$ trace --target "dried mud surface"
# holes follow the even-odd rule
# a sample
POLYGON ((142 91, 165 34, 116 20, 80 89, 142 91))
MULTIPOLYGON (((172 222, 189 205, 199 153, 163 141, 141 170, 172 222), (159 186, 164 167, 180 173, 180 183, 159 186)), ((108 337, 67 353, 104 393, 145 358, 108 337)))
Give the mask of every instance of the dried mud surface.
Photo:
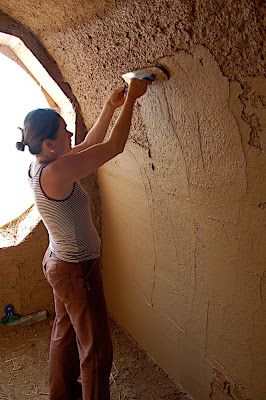
MULTIPOLYGON (((49 341, 51 328, 49 321, 26 327, 0 327, 0 400, 31 400, 48 399, 48 373, 47 375, 49 341)), ((138 348, 135 342, 112 321, 112 330, 114 349, 114 360, 112 373, 110 379, 112 400, 124 400, 128 399, 151 400, 163 399, 172 400, 192 400, 190 396, 184 392, 182 388, 177 386, 158 366, 151 361, 144 351, 138 348)))

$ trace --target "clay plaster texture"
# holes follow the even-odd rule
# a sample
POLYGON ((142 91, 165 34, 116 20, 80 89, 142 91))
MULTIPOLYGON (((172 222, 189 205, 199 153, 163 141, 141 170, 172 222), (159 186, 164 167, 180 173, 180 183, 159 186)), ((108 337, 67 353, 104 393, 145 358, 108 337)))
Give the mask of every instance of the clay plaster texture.
MULTIPOLYGON (((0 8, 5 14, 0 15, 2 30, 8 33, 19 27, 15 21, 9 22, 7 14, 30 30, 56 62, 48 63, 47 68, 64 90, 70 86, 80 108, 87 130, 93 124, 108 93, 120 80, 121 73, 156 63, 162 64, 170 71, 170 81, 153 85, 136 107, 130 137, 125 152, 98 170, 98 180, 101 203, 101 228, 103 243, 103 274, 110 313, 166 371, 198 400, 265 400, 266 345, 265 224, 266 197, 265 170, 266 90, 265 67, 265 4, 260 1, 158 1, 154 2, 128 1, 108 1, 88 2, 67 0, 63 3, 55 0, 40 2, 1 0, 0 8), (54 73, 54 64, 60 72, 54 73)), ((24 262, 21 270, 26 275, 30 265, 24 253, 16 253, 16 249, 10 248, 0 254, 11 266, 15 256, 24 262)), ((35 243, 37 232, 44 233, 39 226, 23 244, 25 248, 35 243)), ((96 209, 100 202, 95 180, 91 192, 96 196, 96 209)), ((29 42, 32 51, 38 55, 38 45, 29 42)), ((36 262, 41 259, 41 249, 36 248, 36 262)), ((80 129, 76 139, 82 140, 84 130, 80 129)))

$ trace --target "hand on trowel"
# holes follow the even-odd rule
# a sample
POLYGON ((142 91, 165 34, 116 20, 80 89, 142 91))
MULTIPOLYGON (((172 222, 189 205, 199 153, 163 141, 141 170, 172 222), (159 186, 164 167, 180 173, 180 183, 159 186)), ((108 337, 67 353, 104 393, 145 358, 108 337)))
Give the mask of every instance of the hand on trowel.
MULTIPOLYGON (((150 67, 148 68, 127 73, 122 75, 123 80, 125 81, 127 85, 130 83, 131 78, 139 79, 143 80, 143 79, 147 80, 151 82, 158 81, 164 81, 169 79, 169 75, 166 69, 160 66, 161 67, 157 67, 153 66, 155 67, 150 67)), ((128 86, 126 86, 123 91, 125 94, 128 90, 128 86)))

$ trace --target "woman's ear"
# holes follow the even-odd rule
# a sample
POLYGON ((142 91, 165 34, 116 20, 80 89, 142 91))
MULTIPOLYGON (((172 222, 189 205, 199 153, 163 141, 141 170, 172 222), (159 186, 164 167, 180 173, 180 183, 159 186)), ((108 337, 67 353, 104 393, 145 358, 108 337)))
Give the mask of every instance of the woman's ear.
POLYGON ((55 151, 54 148, 53 143, 51 139, 45 139, 43 142, 43 148, 45 151, 46 152, 49 154, 54 152, 55 151))

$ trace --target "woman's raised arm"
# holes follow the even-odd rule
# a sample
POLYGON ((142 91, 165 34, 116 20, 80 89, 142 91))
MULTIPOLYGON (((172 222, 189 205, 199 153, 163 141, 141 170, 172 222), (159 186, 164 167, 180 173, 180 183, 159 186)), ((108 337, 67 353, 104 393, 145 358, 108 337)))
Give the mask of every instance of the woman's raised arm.
POLYGON ((123 91, 125 87, 125 84, 121 84, 123 85, 118 86, 111 95, 105 103, 101 112, 95 123, 86 136, 83 142, 73 147, 71 151, 72 154, 79 152, 89 147, 102 142, 105 138, 107 132, 114 113, 115 109, 123 105, 126 97, 126 95, 123 91))
POLYGON ((46 174, 52 176, 53 181, 64 184, 72 183, 86 176, 95 171, 103 164, 123 151, 129 134, 131 123, 133 110, 135 102, 138 98, 144 95, 150 82, 144 80, 132 79, 128 89, 123 106, 111 132, 110 138, 105 142, 86 147, 86 148, 77 152, 72 152, 72 151, 50 163, 46 170, 46 174))

